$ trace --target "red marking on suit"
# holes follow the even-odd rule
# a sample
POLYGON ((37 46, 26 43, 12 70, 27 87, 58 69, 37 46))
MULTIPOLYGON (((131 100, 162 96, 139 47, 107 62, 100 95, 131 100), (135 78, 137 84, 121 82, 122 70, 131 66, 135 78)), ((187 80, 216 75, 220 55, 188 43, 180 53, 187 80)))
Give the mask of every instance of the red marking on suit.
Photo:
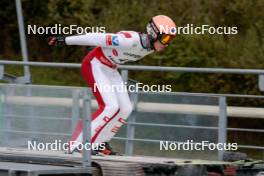
POLYGON ((118 121, 123 124, 127 124, 127 123, 123 118, 119 118, 118 121))
POLYGON ((112 45, 112 36, 110 35, 106 35, 106 45, 112 45))
POLYGON ((118 53, 116 49, 113 49, 112 52, 114 56, 118 56, 118 53))
POLYGON ((100 130, 101 132, 102 126, 98 126, 95 130, 95 131, 97 134, 100 130))
POLYGON ((114 126, 114 128, 112 128, 111 132, 116 133, 117 133, 120 127, 118 126, 114 126))
POLYGON ((130 33, 126 32, 120 32, 127 38, 132 38, 132 35, 130 33))
POLYGON ((110 118, 106 116, 102 119, 106 122, 107 122, 111 119, 110 118))

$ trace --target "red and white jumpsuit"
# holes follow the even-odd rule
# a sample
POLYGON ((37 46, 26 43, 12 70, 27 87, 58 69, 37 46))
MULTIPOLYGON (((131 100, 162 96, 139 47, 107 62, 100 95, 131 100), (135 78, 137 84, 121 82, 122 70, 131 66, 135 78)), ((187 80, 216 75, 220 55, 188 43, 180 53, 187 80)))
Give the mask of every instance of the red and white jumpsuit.
MULTIPOLYGON (((97 88, 100 87, 115 85, 124 85, 124 83, 121 76, 117 70, 117 64, 122 64, 129 61, 136 61, 154 51, 149 48, 149 41, 147 35, 145 34, 132 31, 123 31, 115 34, 107 33, 90 33, 83 35, 66 37, 65 41, 67 45, 73 45, 96 46, 93 50, 88 53, 83 60, 81 69, 84 77, 90 87, 91 88, 99 106, 99 109, 92 114, 91 137, 91 143, 97 143, 108 142, 117 132, 119 128, 123 125, 130 114, 133 108, 128 95, 127 91, 104 91, 97 88)), ((70 148, 71 153, 82 141, 82 122, 80 119, 70 140, 71 143, 70 148)))

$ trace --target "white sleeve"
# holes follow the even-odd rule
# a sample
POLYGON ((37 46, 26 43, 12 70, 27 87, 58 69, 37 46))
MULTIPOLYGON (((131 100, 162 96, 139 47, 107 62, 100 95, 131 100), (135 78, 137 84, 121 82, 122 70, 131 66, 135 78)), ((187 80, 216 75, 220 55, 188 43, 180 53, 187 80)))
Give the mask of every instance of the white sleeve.
POLYGON ((71 36, 67 37, 66 37, 65 41, 67 45, 74 45, 93 46, 97 46, 113 48, 131 48, 135 42, 136 41, 132 38, 127 38, 123 35, 122 34, 102 33, 88 33, 84 35, 71 36))

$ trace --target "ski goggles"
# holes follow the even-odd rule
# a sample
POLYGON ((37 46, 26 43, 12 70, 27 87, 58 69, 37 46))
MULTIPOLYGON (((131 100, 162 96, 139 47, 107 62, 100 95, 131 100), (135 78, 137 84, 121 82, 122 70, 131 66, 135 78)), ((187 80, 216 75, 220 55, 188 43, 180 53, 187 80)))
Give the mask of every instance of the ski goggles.
POLYGON ((160 34, 158 38, 160 42, 160 43, 164 45, 168 45, 174 38, 175 36, 174 35, 166 34, 161 34, 161 36, 160 34))

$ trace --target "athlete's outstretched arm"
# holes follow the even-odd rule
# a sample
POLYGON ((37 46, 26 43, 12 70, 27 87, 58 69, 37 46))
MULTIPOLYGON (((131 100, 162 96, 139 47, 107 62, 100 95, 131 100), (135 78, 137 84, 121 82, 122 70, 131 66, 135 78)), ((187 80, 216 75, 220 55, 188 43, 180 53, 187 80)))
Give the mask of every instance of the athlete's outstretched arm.
POLYGON ((64 38, 54 37, 49 40, 49 44, 52 45, 61 44, 55 42, 64 42, 64 44, 68 45, 72 45, 91 46, 97 46, 113 48, 119 48, 117 47, 124 48, 130 48, 132 47, 134 43, 134 39, 132 38, 127 38, 121 33, 117 34, 107 33, 88 33, 84 35, 81 35, 71 36, 64 38), (64 40, 64 41, 61 40, 65 39, 64 40))

